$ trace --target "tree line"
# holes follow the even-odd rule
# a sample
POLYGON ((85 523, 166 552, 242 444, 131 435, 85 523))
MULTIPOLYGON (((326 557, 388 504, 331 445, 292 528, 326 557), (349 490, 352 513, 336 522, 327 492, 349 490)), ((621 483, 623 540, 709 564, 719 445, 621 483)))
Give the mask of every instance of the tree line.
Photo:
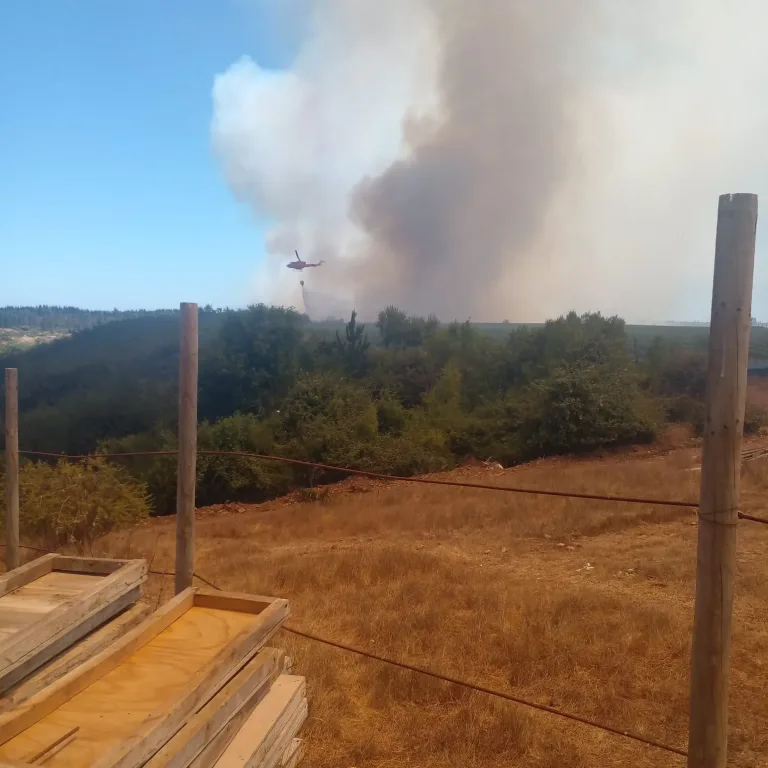
MULTIPOLYGON (((652 441, 668 421, 686 421, 702 429, 706 360, 703 351, 656 338, 638 350, 621 318, 571 313, 534 328, 514 327, 506 334, 486 334, 468 322, 441 323, 434 317, 412 316, 392 306, 381 311, 374 325, 361 324, 354 312, 342 330, 319 329, 292 309, 258 305, 242 311, 201 311, 200 319, 199 402, 199 448, 269 454, 352 468, 404 475, 447 469, 468 458, 492 459, 506 465, 548 455, 579 452, 652 441)), ((72 453, 143 451, 175 448, 177 410, 178 316, 171 313, 150 313, 94 326, 58 341, 4 358, 3 365, 20 368, 20 439, 23 449, 72 453)), ((340 479, 328 473, 255 460, 199 456, 198 503, 265 500, 293 489, 340 479)), ((123 471, 148 492, 155 514, 173 511, 175 496, 175 458, 122 459, 123 471)), ((747 429, 758 429, 764 414, 751 409, 747 429)))

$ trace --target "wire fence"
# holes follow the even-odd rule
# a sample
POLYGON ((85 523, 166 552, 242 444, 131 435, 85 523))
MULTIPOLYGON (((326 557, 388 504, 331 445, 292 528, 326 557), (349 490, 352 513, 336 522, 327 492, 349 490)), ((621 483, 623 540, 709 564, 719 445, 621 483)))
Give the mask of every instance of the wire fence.
MULTIPOLYGON (((618 503, 650 505, 696 509, 699 505, 698 501, 692 501, 560 491, 429 478, 392 475, 289 458, 241 451, 199 450, 199 455, 243 458, 275 462, 379 480, 511 493, 618 503)), ((460 679, 432 670, 394 659, 335 640, 322 637, 285 624, 284 630, 298 637, 424 676, 559 717, 649 746, 682 757, 688 757, 685 750, 639 734, 602 723, 518 696, 460 679)), ((176 450, 152 451, 76 455, 37 451, 19 451, 24 456, 70 460, 86 460, 95 458, 112 459, 178 455, 176 450)), ((768 519, 740 512, 738 518, 767 525, 768 519)), ((195 571, 194 577, 211 589, 222 590, 213 582, 195 571)), ((20 545, 25 549, 46 554, 48 549, 27 545, 20 545)), ((149 570, 152 575, 169 577, 174 574, 163 571, 149 570)))
MULTIPOLYGON (((329 647, 336 649, 469 690, 511 702, 522 706, 565 719, 683 757, 687 757, 687 752, 682 749, 628 730, 617 728, 588 718, 502 691, 484 686, 391 658, 344 643, 316 635, 288 625, 283 625, 281 629, 295 636, 329 647)), ((195 571, 194 577, 207 586, 217 591, 224 591, 220 586, 195 571)), ((49 549, 24 544, 20 544, 21 548, 45 554, 51 553, 49 549)), ((149 569, 151 575, 163 577, 174 577, 174 572, 153 570, 149 569)))
MULTIPOLYGON (((611 495, 519 487, 430 478, 415 476, 400 476, 342 467, 297 459, 240 451, 197 450, 197 455, 244 458, 274 462, 385 481, 402 482, 437 486, 452 487, 522 494, 629 504, 650 505, 696 509, 700 506, 698 501, 692 501, 611 495)), ((179 455, 177 450, 85 454, 66 454, 36 451, 19 451, 20 455, 68 460, 86 460, 95 458, 112 459, 179 455)), ((768 525, 768 518, 751 515, 738 511, 739 519, 768 525)))
MULTIPOLYGON (((644 744, 683 757, 687 757, 687 751, 627 730, 616 728, 581 716, 508 693, 463 680, 422 667, 414 665, 307 632, 284 624, 283 629, 293 635, 330 647, 383 663, 424 676, 480 693, 498 698, 545 713, 553 715, 644 744)), ((194 577, 214 590, 221 591, 221 587, 194 571, 194 577)), ((155 575, 170 576, 166 572, 150 571, 155 575)))

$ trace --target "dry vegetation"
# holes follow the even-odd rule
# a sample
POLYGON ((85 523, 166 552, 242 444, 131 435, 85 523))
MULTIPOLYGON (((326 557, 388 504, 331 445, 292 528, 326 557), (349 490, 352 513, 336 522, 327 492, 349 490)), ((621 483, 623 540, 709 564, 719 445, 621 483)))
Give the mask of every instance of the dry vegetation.
MULTIPOLYGON (((198 525, 197 570, 224 588, 290 597, 295 627, 518 695, 686 748, 689 649, 695 574, 696 523, 692 509, 623 505, 412 485, 389 486, 354 480, 319 501, 282 503, 201 513, 198 525)), ((311 718, 305 731, 309 747, 305 768, 510 766, 683 766, 682 758, 583 726, 285 634, 280 638, 311 685, 311 718)), ((768 527, 741 523, 732 680, 731 765, 768 766, 768 699, 764 694, 768 673, 768 562, 768 527)), ((695 499, 698 491, 697 450, 689 446, 586 460, 546 460, 508 471, 460 470, 453 474, 469 479, 568 490, 695 499)), ((110 553, 153 557, 153 568, 173 570, 173 519, 153 521, 104 544, 110 553)), ((744 508, 765 515, 768 464, 756 461, 744 469, 744 508)), ((157 577, 149 586, 151 599, 168 599, 173 580, 157 577)))
POLYGON ((748 402, 753 406, 768 410, 768 377, 750 377, 748 381, 748 402))

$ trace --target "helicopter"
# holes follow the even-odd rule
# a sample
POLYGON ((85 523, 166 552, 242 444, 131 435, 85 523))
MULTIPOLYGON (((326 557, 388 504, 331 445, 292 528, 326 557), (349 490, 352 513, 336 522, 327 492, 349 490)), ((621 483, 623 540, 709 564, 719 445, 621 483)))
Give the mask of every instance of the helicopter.
POLYGON ((308 263, 302 260, 299 255, 297 250, 295 249, 296 261, 291 262, 286 265, 289 269, 292 269, 300 271, 306 268, 311 267, 318 267, 324 264, 324 260, 317 263, 308 263))

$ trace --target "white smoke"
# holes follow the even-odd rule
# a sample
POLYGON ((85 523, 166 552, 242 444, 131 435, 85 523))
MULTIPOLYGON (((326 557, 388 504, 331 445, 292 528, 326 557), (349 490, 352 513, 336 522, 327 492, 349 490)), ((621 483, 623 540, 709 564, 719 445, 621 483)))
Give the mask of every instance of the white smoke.
MULTIPOLYGON (((598 309, 640 321, 708 316, 717 196, 723 192, 764 190, 768 169, 768 147, 763 138, 768 122, 768 55, 761 52, 768 7, 757 0, 647 0, 540 0, 535 5, 523 0, 314 0, 308 35, 290 71, 266 71, 246 57, 215 79, 212 142, 231 190, 271 225, 266 258, 254 279, 254 299, 301 305, 298 276, 283 267, 295 248, 308 260, 327 259, 326 266, 303 274, 308 287, 367 318, 388 303, 449 318, 537 320, 571 309, 598 309)), ((762 271, 757 270, 755 308, 759 314, 762 271)))

